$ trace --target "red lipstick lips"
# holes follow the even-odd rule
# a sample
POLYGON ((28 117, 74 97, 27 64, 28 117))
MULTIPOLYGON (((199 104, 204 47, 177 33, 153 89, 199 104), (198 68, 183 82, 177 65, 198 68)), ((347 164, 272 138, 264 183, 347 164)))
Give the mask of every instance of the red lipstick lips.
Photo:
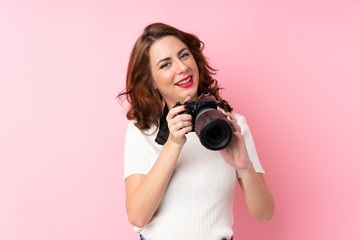
POLYGON ((192 86, 193 82, 192 75, 190 75, 186 77, 177 82, 175 85, 182 88, 187 88, 191 86, 192 86))

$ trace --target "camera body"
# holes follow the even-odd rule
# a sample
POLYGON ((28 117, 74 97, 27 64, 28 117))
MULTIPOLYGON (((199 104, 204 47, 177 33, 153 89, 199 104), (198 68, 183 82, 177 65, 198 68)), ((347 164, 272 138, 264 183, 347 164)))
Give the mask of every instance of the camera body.
POLYGON ((232 109, 230 106, 225 100, 217 101, 215 97, 209 94, 203 94, 195 101, 187 101, 182 104, 178 102, 174 107, 184 105, 186 106, 187 110, 180 113, 181 114, 188 114, 192 115, 193 127, 192 131, 196 132, 196 133, 199 138, 202 145, 211 150, 220 150, 224 148, 231 142, 232 136, 232 129, 231 125, 223 114, 219 111, 217 109, 218 106, 231 113, 232 109))

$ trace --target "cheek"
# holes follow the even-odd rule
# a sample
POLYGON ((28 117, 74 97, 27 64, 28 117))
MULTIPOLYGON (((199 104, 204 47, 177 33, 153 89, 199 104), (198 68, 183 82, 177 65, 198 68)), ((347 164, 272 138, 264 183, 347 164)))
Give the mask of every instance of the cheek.
POLYGON ((157 74, 153 75, 153 79, 154 85, 156 88, 162 88, 173 84, 173 80, 171 74, 167 73, 160 73, 162 74, 157 74))
POLYGON ((170 84, 171 82, 171 85, 173 81, 173 77, 171 73, 169 72, 164 72, 159 76, 160 82, 162 82, 164 84, 170 84))

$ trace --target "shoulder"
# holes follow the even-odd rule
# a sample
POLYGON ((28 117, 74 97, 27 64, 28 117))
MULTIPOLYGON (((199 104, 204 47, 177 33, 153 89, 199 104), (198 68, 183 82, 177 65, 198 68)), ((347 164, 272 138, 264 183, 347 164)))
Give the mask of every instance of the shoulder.
POLYGON ((245 116, 241 115, 237 113, 232 113, 233 115, 236 119, 241 129, 241 133, 244 135, 249 132, 250 132, 250 130, 246 120, 245 116))
POLYGON ((233 116, 239 121, 244 121, 245 120, 245 116, 239 114, 234 112, 232 112, 233 116))
POLYGON ((236 119, 238 123, 240 126, 245 125, 247 125, 245 116, 241 115, 237 113, 235 113, 233 112, 232 114, 236 119))
POLYGON ((136 120, 132 120, 128 122, 127 131, 127 133, 141 134, 144 135, 151 135, 158 131, 155 125, 150 125, 152 126, 148 129, 143 130, 139 129, 136 125, 136 120))
POLYGON ((138 128, 135 124, 136 124, 136 121, 134 120, 130 120, 128 124, 125 138, 125 142, 132 141, 130 142, 142 141, 151 139, 155 138, 156 135, 158 131, 155 125, 153 125, 148 129, 142 130, 138 128))

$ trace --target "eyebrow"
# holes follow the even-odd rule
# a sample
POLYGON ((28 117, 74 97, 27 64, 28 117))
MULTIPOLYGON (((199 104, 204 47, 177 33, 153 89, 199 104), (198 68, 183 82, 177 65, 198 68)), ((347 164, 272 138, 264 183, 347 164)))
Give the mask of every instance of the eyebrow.
MULTIPOLYGON (((166 61, 167 61, 171 59, 170 57, 166 57, 166 58, 160 60, 157 64, 158 66, 161 62, 166 61)), ((182 48, 178 53, 179 56, 183 51, 189 49, 185 47, 186 48, 182 48)))

